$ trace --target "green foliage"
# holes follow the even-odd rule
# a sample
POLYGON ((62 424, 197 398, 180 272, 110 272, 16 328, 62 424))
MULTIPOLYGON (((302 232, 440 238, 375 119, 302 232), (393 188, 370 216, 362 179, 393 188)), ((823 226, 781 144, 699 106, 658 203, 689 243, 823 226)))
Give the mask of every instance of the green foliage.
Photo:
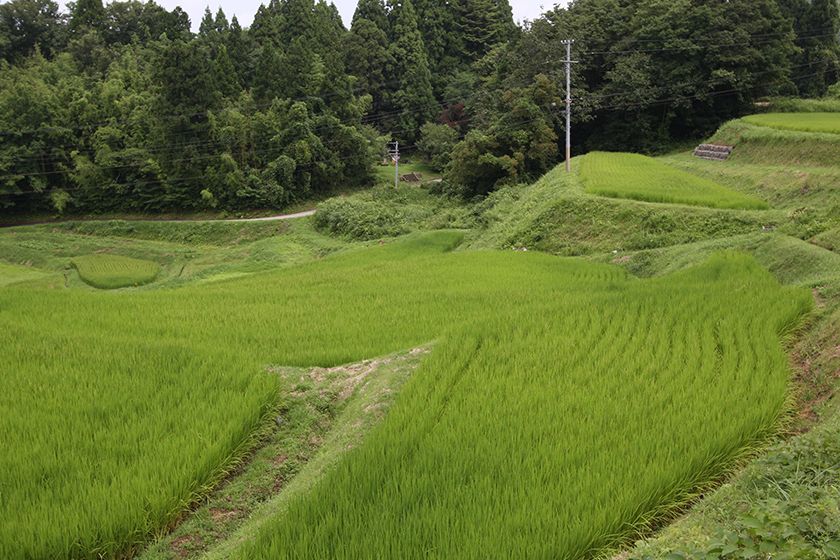
POLYGON ((840 134, 840 113, 779 113, 752 115, 743 118, 744 121, 752 124, 785 130, 789 130, 822 133, 840 134))
POLYGON ((385 31, 372 21, 361 17, 355 17, 353 23, 353 27, 345 39, 343 48, 345 55, 345 62, 348 72, 358 79, 358 87, 360 91, 371 96, 372 101, 371 112, 377 114, 384 110, 385 97, 387 92, 387 70, 393 63, 388 48, 388 37, 385 31))
POLYGON ((76 257, 72 259, 71 264, 77 271, 81 279, 88 284, 99 289, 115 289, 127 287, 136 287, 153 282, 160 272, 160 265, 154 262, 117 255, 98 254, 76 257))
POLYGON ((756 198, 747 196, 727 188, 710 180, 681 171, 648 157, 635 154, 596 152, 586 155, 581 164, 581 179, 589 193, 615 198, 627 198, 651 202, 678 203, 719 208, 744 209, 764 209, 768 207, 766 203, 756 198))
POLYGON ((444 171, 450 162, 452 151, 459 138, 458 132, 450 126, 431 123, 426 123, 420 130, 420 138, 417 146, 418 150, 426 159, 430 161, 432 168, 437 171, 444 171))
POLYGON ((558 153, 557 136, 545 111, 557 101, 555 88, 545 75, 539 75, 529 87, 507 91, 499 98, 498 103, 502 114, 485 132, 473 131, 453 149, 452 160, 446 177, 468 198, 489 193, 505 182, 525 182, 538 176, 551 168, 558 153))
POLYGON ((390 16, 393 22, 391 26, 392 41, 388 51, 389 61, 392 65, 389 74, 399 80, 398 85, 390 95, 390 104, 398 116, 391 119, 394 136, 407 144, 415 141, 419 133, 420 126, 434 117, 436 105, 431 83, 431 75, 427 53, 418 26, 417 16, 411 0, 391 0, 391 9, 390 16))
POLYGON ((354 240, 370 240, 396 236, 413 231, 424 229, 465 229, 473 225, 467 208, 456 201, 436 196, 419 187, 401 185, 398 190, 390 186, 381 186, 366 192, 351 197, 333 198, 320 205, 314 217, 315 227, 325 233, 342 236, 354 240))
POLYGON ((815 97, 825 95, 829 86, 840 78, 840 45, 836 39, 840 29, 840 7, 832 0, 779 0, 779 4, 786 16, 790 19, 797 34, 796 44, 798 51, 792 55, 792 62, 799 67, 805 67, 809 71, 794 79, 801 96, 815 97))
POLYGON ((0 57, 9 62, 18 61, 32 54, 37 50, 48 57, 59 51, 63 37, 62 23, 58 3, 51 0, 11 0, 0 5, 0 57))
MULTIPOLYGON (((564 84, 566 51, 560 40, 575 38, 574 53, 586 53, 573 68, 575 146, 610 151, 660 151, 675 141, 709 134, 723 122, 754 110, 753 102, 763 96, 789 93, 795 88, 789 77, 812 71, 809 67, 793 69, 791 58, 796 52, 794 28, 773 0, 750 2, 688 2, 592 0, 571 3, 566 7, 557 7, 535 22, 506 48, 491 52, 476 68, 482 79, 468 106, 469 113, 476 116, 472 122, 484 132, 507 117, 508 109, 498 101, 509 91, 529 86, 541 74, 552 84, 564 84)), ((557 135, 565 129, 562 112, 550 104, 539 107, 543 119, 557 135)), ((550 164, 556 163, 559 153, 550 154, 550 164)))
POLYGON ((400 208, 373 200, 344 199, 334 198, 320 205, 315 217, 316 227, 321 231, 332 234, 346 236, 352 239, 361 240, 369 240, 387 237, 394 237, 409 232, 400 208))
MULTIPOLYGON (((370 105, 369 95, 357 95, 343 65, 340 46, 345 32, 337 12, 324 2, 285 0, 263 9, 253 32, 227 20, 223 12, 206 14, 198 36, 190 35, 181 10, 168 12, 153 3, 114 2, 104 7, 99 0, 75 3, 68 23, 51 3, 26 4, 23 0, 3 5, 0 11, 0 52, 16 64, 0 68, 0 120, 5 135, 0 151, 0 206, 19 212, 156 212, 203 209, 214 204, 220 209, 277 208, 319 193, 371 182, 375 133, 361 122, 370 105), (55 10, 56 36, 66 37, 53 47, 50 22, 55 10)), ((382 83, 372 86, 381 94, 382 83)))

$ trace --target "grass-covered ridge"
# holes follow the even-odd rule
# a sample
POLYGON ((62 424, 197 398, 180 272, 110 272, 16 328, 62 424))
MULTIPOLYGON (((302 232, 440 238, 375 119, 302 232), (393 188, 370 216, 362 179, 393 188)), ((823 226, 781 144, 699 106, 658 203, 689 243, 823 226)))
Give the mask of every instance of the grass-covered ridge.
POLYGON ((840 113, 815 112, 813 113, 772 113, 753 115, 742 118, 748 123, 777 129, 821 133, 840 134, 840 113))
POLYGON ((786 398, 787 366, 778 338, 808 306, 809 293, 783 289, 747 257, 718 257, 703 267, 653 282, 633 280, 617 268, 537 254, 450 252, 462 235, 446 232, 414 237, 383 247, 349 252, 322 261, 275 272, 200 286, 109 294, 10 287, 0 292, 0 363, 4 372, 0 402, 7 412, 0 419, 0 486, 3 490, 0 554, 5 558, 111 556, 135 546, 171 520, 228 467, 276 401, 279 381, 265 371, 265 364, 332 366, 440 340, 439 345, 406 387, 383 426, 315 491, 291 505, 294 514, 261 536, 264 548, 242 552, 246 557, 301 552, 317 558, 393 553, 402 558, 432 545, 442 553, 491 550, 581 551, 612 543, 615 536, 717 472, 745 445, 772 428, 786 398), (519 541, 523 522, 538 538, 519 541), (597 505, 613 494, 620 498, 606 510, 597 505), (657 336, 673 345, 666 356, 657 336), (621 407, 606 406, 620 394, 621 407), (756 406, 738 409, 748 399, 756 406))
POLYGON ((636 154, 596 152, 585 155, 581 164, 581 179, 588 193, 615 198, 626 198, 651 202, 674 203, 731 209, 767 209, 767 204, 759 199, 734 191, 712 181, 671 167, 652 158, 636 154))
POLYGON ((115 289, 140 286, 153 282, 160 272, 161 268, 157 262, 117 255, 101 254, 74 257, 71 262, 83 281, 91 286, 101 289, 115 289))

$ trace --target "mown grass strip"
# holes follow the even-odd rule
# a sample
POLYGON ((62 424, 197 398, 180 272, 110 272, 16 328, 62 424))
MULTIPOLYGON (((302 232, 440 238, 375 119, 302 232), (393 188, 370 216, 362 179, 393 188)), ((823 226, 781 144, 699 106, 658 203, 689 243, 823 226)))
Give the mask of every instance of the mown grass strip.
POLYGON ((711 180, 688 173, 651 158, 637 154, 594 152, 585 156, 581 164, 581 177, 587 192, 606 197, 631 199, 649 202, 683 204, 726 209, 767 209, 767 204, 759 199, 734 191, 711 180))

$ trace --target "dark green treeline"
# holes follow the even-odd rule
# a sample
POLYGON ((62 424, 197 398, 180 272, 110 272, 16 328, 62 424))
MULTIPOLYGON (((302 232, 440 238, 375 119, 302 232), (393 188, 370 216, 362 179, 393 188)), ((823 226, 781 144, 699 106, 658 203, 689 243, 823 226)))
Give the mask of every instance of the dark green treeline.
POLYGON ((682 0, 577 0, 521 27, 515 24, 508 0, 361 0, 348 31, 334 6, 322 0, 273 0, 259 9, 249 29, 220 12, 205 12, 196 35, 182 9, 168 11, 152 2, 79 0, 64 14, 52 0, 11 0, 0 7, 0 212, 152 212, 219 209, 277 208, 318 195, 371 182, 373 166, 391 138, 428 153, 446 174, 452 191, 464 196, 482 195, 504 182, 527 180, 556 164, 563 131, 563 38, 577 38, 574 77, 576 140, 585 148, 653 150, 675 140, 707 132, 722 121, 747 111, 757 97, 774 94, 822 96, 838 78, 838 12, 836 0, 733 0, 725 3, 682 0))

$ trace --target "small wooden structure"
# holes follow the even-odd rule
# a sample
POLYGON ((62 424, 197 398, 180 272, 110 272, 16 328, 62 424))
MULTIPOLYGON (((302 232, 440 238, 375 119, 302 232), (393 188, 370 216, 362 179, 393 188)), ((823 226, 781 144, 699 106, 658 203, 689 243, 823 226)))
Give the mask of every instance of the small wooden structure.
POLYGON ((420 173, 414 172, 401 176, 400 179, 402 182, 413 183, 422 183, 422 174, 420 173))
POLYGON ((734 146, 707 144, 702 144, 694 150, 694 155, 700 158, 715 161, 724 161, 728 159, 734 149, 734 146))

